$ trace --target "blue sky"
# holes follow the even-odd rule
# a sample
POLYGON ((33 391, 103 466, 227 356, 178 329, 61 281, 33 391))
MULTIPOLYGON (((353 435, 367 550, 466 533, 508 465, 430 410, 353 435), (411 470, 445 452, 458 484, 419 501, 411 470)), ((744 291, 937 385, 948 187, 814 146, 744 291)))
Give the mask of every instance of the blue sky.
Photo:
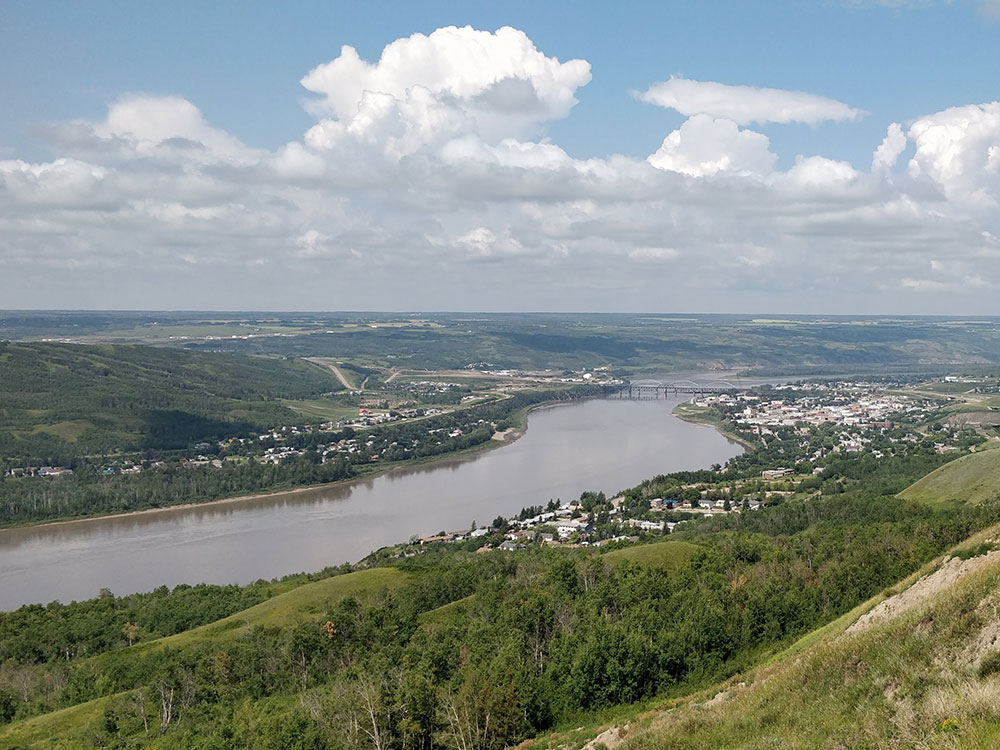
POLYGON ((643 155, 658 145, 665 131, 681 123, 681 116, 637 103, 628 93, 674 74, 699 79, 809 91, 847 102, 871 114, 851 127, 773 128, 769 133, 782 153, 809 151, 810 144, 823 143, 829 156, 865 163, 887 124, 959 104, 993 100, 1000 86, 1000 23, 985 21, 976 3, 917 3, 912 7, 864 3, 790 1, 738 2, 672 2, 588 3, 584 14, 578 2, 291 3, 205 2, 137 3, 105 2, 7 2, 0 9, 0 63, 6 72, 0 83, 5 108, 0 113, 0 144, 21 153, 42 148, 31 135, 40 122, 99 117, 113 98, 134 91, 181 95, 195 103, 214 124, 236 134, 249 145, 274 148, 301 134, 312 120, 300 105, 306 94, 296 82, 310 69, 334 57, 343 44, 353 45, 365 59, 376 59, 385 45, 398 38, 452 24, 491 30, 507 24, 525 31, 540 49, 561 59, 585 58, 593 65, 594 79, 581 93, 571 118, 550 124, 548 132, 575 157, 622 153, 643 155))
MULTIPOLYGON (((965 168, 959 178, 942 165, 940 135, 954 126, 928 118, 956 107, 988 105, 1000 98, 1000 30, 994 2, 830 2, 502 3, 7 2, 0 5, 0 148, 0 222, 0 267, 29 281, 0 300, 0 307, 396 308, 770 310, 797 312, 989 312, 1000 279, 994 258, 996 177, 988 148, 999 141, 989 109, 975 110, 976 124, 956 147, 983 156, 979 178, 965 168), (356 113, 330 106, 330 90, 307 91, 299 81, 350 44, 362 59, 375 64, 386 45, 450 25, 490 31, 513 26, 545 60, 589 62, 589 81, 578 75, 566 89, 575 105, 546 101, 544 113, 525 117, 495 110, 458 126, 472 104, 440 100, 451 129, 389 153, 374 141, 400 124, 382 123, 351 147, 305 136, 320 121, 347 123, 356 113), (635 97, 672 77, 765 91, 758 107, 772 106, 774 89, 805 93, 852 108, 856 115, 785 122, 765 113, 723 129, 720 111, 706 111, 700 89, 686 114, 635 97), (129 116, 171 122, 170 106, 183 110, 176 134, 157 128, 158 143, 216 138, 216 157, 185 160, 152 145, 129 116), (260 177, 291 143, 323 157, 323 173, 260 177), (878 181, 871 174, 872 155, 894 122, 908 136, 878 181), (66 176, 45 184, 68 161, 102 202, 64 195, 66 176), (562 156, 534 147, 529 163, 493 153, 504 142, 557 147, 562 156), (705 280, 705 287, 665 300, 661 290, 677 276, 705 280), (414 289, 393 273, 410 265, 438 268, 414 289), (112 117, 110 108, 130 96, 155 114, 112 117), (498 171, 470 202, 470 169, 482 178, 483 158, 498 171), (832 176, 841 162, 856 170, 817 187, 816 169, 832 176), (635 230, 636 218, 673 211, 676 217, 635 230), (287 273, 287 287, 257 269, 273 262, 287 273), (639 182, 648 191, 644 208, 623 185, 639 182), (796 203, 808 182, 811 224, 796 203), (133 272, 136 265, 160 270, 157 283, 133 272), (825 286, 809 273, 817 259, 824 259, 825 286), (622 266, 621 258, 633 272, 610 278, 601 268, 622 266), (653 157, 670 133, 679 133, 668 153, 653 157), (263 217, 257 234, 238 215, 263 217), (800 157, 823 157, 819 161, 794 172, 800 157), (109 148, 124 139, 135 147, 127 154, 109 148), (143 248, 130 248, 142 219, 143 248), (552 186, 549 196, 535 193, 539 179, 552 186), (860 241, 851 229, 871 221, 860 241), (515 295, 494 292, 498 285, 520 289, 515 295), (109 274, 126 282, 107 287, 109 274)), ((754 91, 724 87, 722 96, 745 97, 754 91)), ((455 39, 440 54, 463 58, 455 39)), ((354 86, 340 74, 328 85, 354 86)), ((491 80, 488 63, 476 75, 491 80)))

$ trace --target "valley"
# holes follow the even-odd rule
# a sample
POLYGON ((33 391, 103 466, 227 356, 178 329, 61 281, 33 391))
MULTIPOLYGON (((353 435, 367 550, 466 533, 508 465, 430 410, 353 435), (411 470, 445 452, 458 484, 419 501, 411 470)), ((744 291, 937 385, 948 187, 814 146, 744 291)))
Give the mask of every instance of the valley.
POLYGON ((161 341, 3 344, 0 366, 6 373, 1 507, 11 528, 0 530, 0 747, 765 747, 776 736, 793 747, 816 747, 817 737, 889 747, 894 741, 985 748, 992 733, 989 577, 1000 523, 999 435, 989 415, 999 381, 990 364, 938 367, 898 360, 874 373, 864 361, 817 363, 810 377, 756 376, 752 372, 794 371, 764 357, 746 360, 753 346, 717 365, 724 370, 662 370, 664 359, 618 360, 613 348, 595 356, 593 334, 519 336, 535 349, 519 360, 513 348, 481 359, 489 338, 470 337, 461 359, 408 357, 422 330, 460 338, 445 320, 375 322, 349 330, 360 339, 331 352, 324 338, 335 334, 287 331, 222 346, 195 328, 180 347, 161 341), (905 666, 934 653, 934 665, 948 663, 956 632, 973 632, 985 646, 914 683, 905 666), (900 634, 918 614, 956 624, 926 630, 926 644, 900 634), (625 386, 650 376, 693 392, 663 389, 655 398, 625 386), (800 689, 794 703, 773 703, 816 669, 832 676, 800 689), (975 615, 948 615, 941 596, 966 596, 975 615), (394 342, 378 354, 360 354, 355 342, 373 336, 394 342), (868 692, 836 710, 841 681, 868 692), (944 693, 966 696, 948 709, 944 693))

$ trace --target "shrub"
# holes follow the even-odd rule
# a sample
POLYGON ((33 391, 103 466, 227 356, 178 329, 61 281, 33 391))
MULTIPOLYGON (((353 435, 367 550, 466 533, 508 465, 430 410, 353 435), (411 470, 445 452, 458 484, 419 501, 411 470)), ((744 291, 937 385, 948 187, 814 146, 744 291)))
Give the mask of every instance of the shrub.
POLYGON ((956 551, 953 556, 964 561, 984 555, 996 549, 997 545, 991 542, 985 542, 971 548, 956 551))
POLYGON ((981 679, 993 674, 1000 673, 1000 651, 994 651, 984 657, 979 667, 978 674, 981 679))

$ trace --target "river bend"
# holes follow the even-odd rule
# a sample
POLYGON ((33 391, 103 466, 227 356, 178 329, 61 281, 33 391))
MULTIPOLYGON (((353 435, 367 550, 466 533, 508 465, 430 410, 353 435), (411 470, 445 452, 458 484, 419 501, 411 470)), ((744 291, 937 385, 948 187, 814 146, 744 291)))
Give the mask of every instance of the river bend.
POLYGON ((531 413, 527 433, 516 442, 488 452, 443 460, 343 484, 271 497, 60 524, 0 530, 0 609, 11 609, 25 603, 91 598, 104 586, 119 595, 182 583, 242 583, 359 560, 375 549, 418 535, 468 528, 473 521, 485 525, 498 515, 511 516, 525 506, 544 504, 551 498, 570 499, 589 489, 613 493, 657 474, 720 464, 743 449, 712 429, 680 421, 670 413, 678 398, 657 401, 591 400, 542 408, 531 413))

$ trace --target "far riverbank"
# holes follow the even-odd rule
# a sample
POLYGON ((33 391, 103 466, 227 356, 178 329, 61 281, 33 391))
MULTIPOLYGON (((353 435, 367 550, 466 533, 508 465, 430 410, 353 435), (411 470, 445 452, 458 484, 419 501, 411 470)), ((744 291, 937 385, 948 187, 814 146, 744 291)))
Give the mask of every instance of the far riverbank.
POLYGON ((298 486, 280 486, 257 493, 248 493, 232 496, 212 498, 131 511, 112 513, 96 513, 67 517, 7 524, 0 526, 0 534, 7 529, 19 529, 60 526, 98 521, 137 517, 182 511, 209 506, 224 505, 307 494, 325 488, 335 488, 369 480, 401 470, 432 466, 436 464, 489 451, 509 445, 522 437, 527 430, 528 416, 532 411, 557 405, 582 401, 601 396, 588 396, 579 398, 549 400, 521 408, 511 413, 507 420, 515 426, 494 434, 492 439, 465 449, 427 457, 363 467, 354 476, 331 482, 298 486))

